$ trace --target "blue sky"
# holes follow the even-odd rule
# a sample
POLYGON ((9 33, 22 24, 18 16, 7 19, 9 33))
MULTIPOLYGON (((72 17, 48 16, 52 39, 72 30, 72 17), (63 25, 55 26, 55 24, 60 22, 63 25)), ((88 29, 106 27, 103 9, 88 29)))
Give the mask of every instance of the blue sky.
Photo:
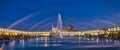
MULTIPOLYGON (((84 28, 85 30, 85 27, 88 29, 94 25, 91 26, 91 25, 87 23, 90 23, 102 28, 110 27, 111 26, 115 26, 111 24, 119 25, 118 26, 120 25, 119 18, 120 20, 120 0, 0 0, 0 27, 7 28, 12 24, 17 21, 20 20, 20 19, 30 15, 31 14, 35 14, 33 13, 40 12, 32 17, 28 17, 30 18, 24 20, 24 21, 17 24, 13 27, 12 28, 14 29, 27 30, 37 23, 48 18, 54 18, 52 19, 47 22, 43 22, 43 23, 39 25, 35 28, 32 30, 38 30, 43 26, 47 24, 50 24, 44 28, 46 28, 50 29, 51 24, 56 24, 56 21, 58 13, 61 13, 63 21, 63 26, 65 27, 70 24, 74 25, 75 28, 81 27, 82 28, 78 28, 82 30, 84 28), (113 24, 108 23, 106 23, 100 20, 105 20, 111 22, 113 24), (100 24, 104 24, 103 26, 100 24)), ((92 29, 94 29, 93 27, 92 29)), ((43 28, 42 30, 44 30, 43 28)))

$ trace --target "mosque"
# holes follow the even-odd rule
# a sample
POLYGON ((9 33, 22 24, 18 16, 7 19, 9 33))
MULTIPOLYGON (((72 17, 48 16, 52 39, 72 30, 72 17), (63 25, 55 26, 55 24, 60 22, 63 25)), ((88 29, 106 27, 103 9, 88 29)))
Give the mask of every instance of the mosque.
POLYGON ((53 27, 55 26, 53 25, 52 24, 51 31, 35 32, 37 31, 34 32, 33 30, 32 32, 28 31, 23 31, 10 29, 4 28, 0 28, 0 35, 4 35, 15 36, 23 34, 22 35, 36 36, 57 36, 58 34, 59 31, 61 35, 64 36, 85 36, 87 34, 95 36, 97 35, 104 34, 108 34, 106 35, 113 34, 118 34, 120 31, 120 26, 110 27, 103 30, 104 29, 91 30, 83 31, 73 30, 73 26, 72 25, 68 25, 68 27, 64 30, 62 30, 62 21, 61 16, 59 13, 58 18, 57 27, 53 27))

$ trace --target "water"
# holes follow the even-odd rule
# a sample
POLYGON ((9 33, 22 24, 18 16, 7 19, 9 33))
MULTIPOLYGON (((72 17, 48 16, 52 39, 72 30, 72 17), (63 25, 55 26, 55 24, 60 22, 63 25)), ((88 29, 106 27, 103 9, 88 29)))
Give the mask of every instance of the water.
POLYGON ((29 31, 33 29, 39 25, 41 25, 43 23, 52 19, 52 16, 51 18, 47 18, 37 23, 27 30, 29 31))
POLYGON ((40 13, 37 12, 32 14, 31 14, 22 18, 23 19, 20 19, 9 26, 8 28, 11 28, 22 22, 27 19, 36 15, 40 13))
POLYGON ((26 39, 16 40, 4 42, 2 43, 3 42, 0 43, 2 46, 3 50, 52 50, 50 49, 54 50, 52 49, 57 50, 90 50, 88 49, 97 50, 95 49, 102 50, 107 50, 105 49, 112 50, 120 50, 120 41, 115 41, 109 40, 109 41, 104 39, 102 40, 90 38, 86 38, 76 37, 64 37, 64 39, 62 39, 54 37, 36 37, 38 38, 34 38, 26 39))
POLYGON ((97 20, 99 21, 94 21, 94 24, 98 26, 100 27, 98 28, 104 29, 108 28, 109 27, 119 26, 111 21, 105 20, 97 20), (101 24, 102 24, 102 25, 101 26, 101 24))
POLYGON ((58 19, 57 24, 58 32, 58 36, 59 38, 63 38, 61 33, 62 29, 62 19, 60 14, 58 14, 58 19))

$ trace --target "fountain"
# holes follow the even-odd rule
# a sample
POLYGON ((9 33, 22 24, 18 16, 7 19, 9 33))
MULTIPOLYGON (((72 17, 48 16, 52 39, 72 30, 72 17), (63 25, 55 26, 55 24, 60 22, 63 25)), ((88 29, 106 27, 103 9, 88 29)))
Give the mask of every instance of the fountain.
POLYGON ((9 26, 8 28, 11 28, 22 22, 27 19, 36 15, 40 13, 38 12, 31 14, 20 19, 9 26))
POLYGON ((118 26, 118 25, 110 21, 106 20, 96 20, 98 21, 94 21, 94 25, 95 23, 99 28, 104 29, 110 27, 118 26), (101 26, 101 24, 102 24, 102 25, 101 26))
POLYGON ((50 23, 47 24, 43 26, 39 29, 37 30, 39 31, 45 28, 45 27, 50 25, 50 23))
POLYGON ((119 26, 114 23, 110 21, 106 20, 100 20, 97 22, 103 22, 113 26, 119 26))
POLYGON ((62 33, 61 35, 62 29, 62 21, 60 13, 58 15, 57 27, 58 31, 57 32, 57 37, 62 38, 63 38, 62 33))
POLYGON ((27 30, 30 31, 39 25, 51 19, 52 18, 47 18, 37 23, 27 30))

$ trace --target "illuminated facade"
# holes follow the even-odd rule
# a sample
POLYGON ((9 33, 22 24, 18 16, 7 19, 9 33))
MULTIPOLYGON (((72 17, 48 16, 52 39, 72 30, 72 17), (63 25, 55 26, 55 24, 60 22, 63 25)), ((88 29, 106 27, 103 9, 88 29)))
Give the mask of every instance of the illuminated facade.
POLYGON ((120 26, 116 26, 118 27, 112 27, 108 28, 108 31, 120 31, 120 26))
MULTIPOLYGON (((57 28, 52 28, 52 31, 40 32, 28 32, 15 30, 8 29, 0 28, 0 32, 4 33, 5 34, 13 34, 14 33, 19 34, 23 34, 27 35, 25 34, 30 35, 43 36, 50 36, 50 34, 54 35, 52 34, 53 32, 56 36, 57 30, 58 32, 57 28)), ((63 36, 81 36, 87 34, 92 34, 93 35, 99 33, 104 34, 104 30, 90 30, 88 31, 63 31, 61 32, 63 36)))
POLYGON ((111 34, 115 34, 113 35, 118 34, 119 34, 120 30, 120 26, 115 26, 117 27, 112 27, 108 28, 108 33, 111 34))
MULTIPOLYGON (((52 31, 36 32, 32 32, 24 31, 9 29, 4 28, 0 28, 0 36, 2 34, 6 35, 10 35, 13 36, 11 35, 16 36, 21 34, 25 35, 36 36, 48 36, 52 35, 56 36, 58 29, 53 27, 52 25, 52 31)), ((103 34, 118 33, 120 30, 120 26, 116 27, 111 27, 106 30, 95 30, 81 31, 63 31, 61 32, 63 36, 84 36, 86 34, 94 35, 103 34)))
MULTIPOLYGON (((54 33, 55 33, 56 36, 57 28, 52 28, 52 31, 40 32, 28 32, 15 30, 9 29, 0 28, 0 32, 6 34, 6 35, 9 34, 14 34, 14 33, 19 34, 23 34, 27 35, 25 34, 29 35, 40 36, 50 36, 50 34, 54 33), (52 32, 53 33, 51 33, 51 32, 52 32)), ((63 36, 82 36, 86 34, 96 35, 100 33, 100 34, 104 34, 105 32, 105 30, 90 30, 86 31, 63 31, 61 32, 63 36)))
POLYGON ((2 28, 0 28, 0 34, 9 35, 13 35, 13 36, 22 34, 25 35, 38 36, 49 36, 49 32, 32 32, 22 31, 10 29, 2 28))
POLYGON ((87 30, 89 31, 84 31, 81 33, 86 34, 97 35, 101 34, 105 34, 107 30, 87 30))

